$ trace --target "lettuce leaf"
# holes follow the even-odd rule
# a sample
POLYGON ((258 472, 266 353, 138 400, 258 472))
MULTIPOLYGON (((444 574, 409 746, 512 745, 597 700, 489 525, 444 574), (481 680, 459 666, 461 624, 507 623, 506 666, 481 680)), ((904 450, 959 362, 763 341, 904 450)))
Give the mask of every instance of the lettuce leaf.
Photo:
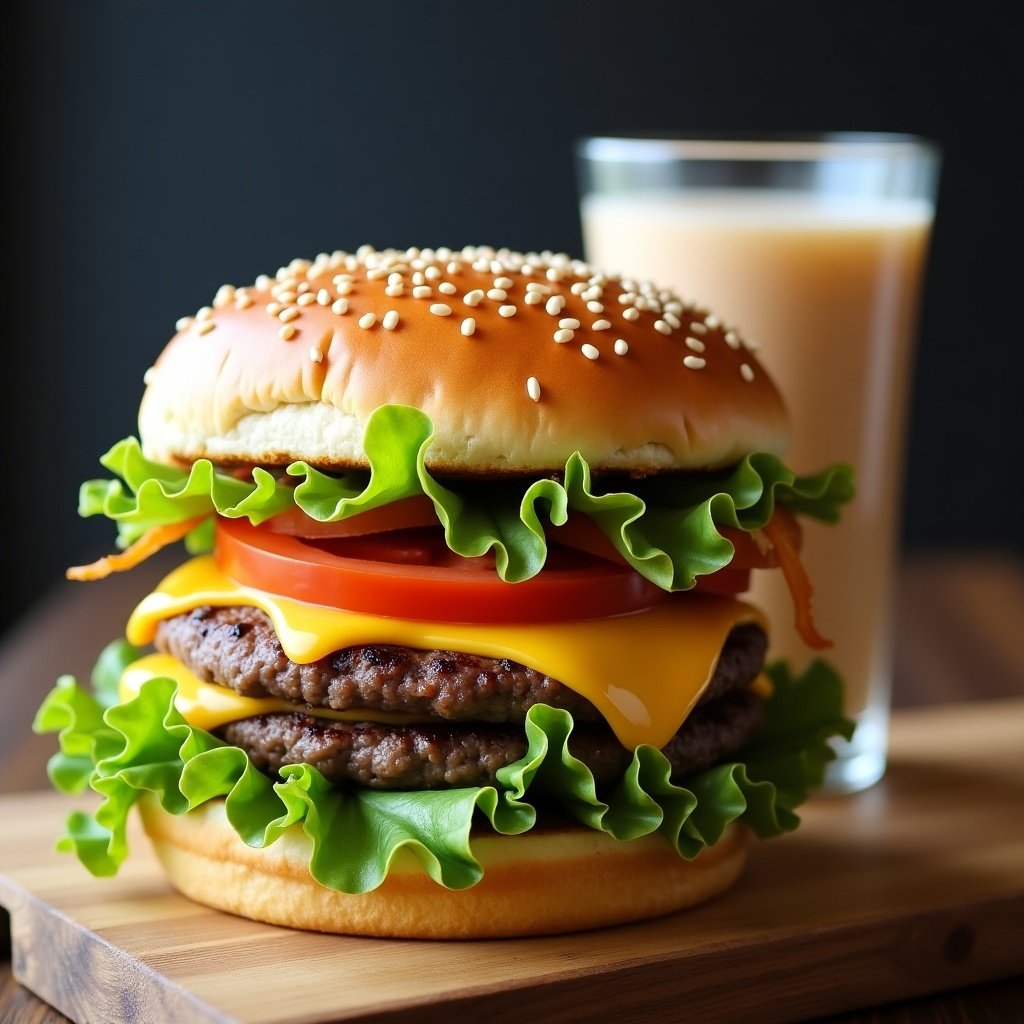
POLYGON ((573 721, 567 712, 540 705, 529 710, 525 726, 529 749, 521 760, 498 771, 498 785, 422 792, 395 792, 334 788, 310 765, 285 766, 276 781, 256 770, 244 752, 187 723, 173 705, 176 686, 168 677, 149 680, 132 701, 106 709, 70 677, 62 677, 36 714, 36 732, 59 732, 60 752, 50 760, 50 776, 57 789, 77 793, 89 785, 104 798, 94 814, 72 813, 59 848, 74 852, 94 875, 112 875, 127 856, 126 823, 131 807, 143 793, 151 793, 169 813, 180 814, 223 796, 229 821, 242 840, 256 849, 271 845, 288 827, 300 826, 311 841, 310 873, 323 885, 348 893, 367 892, 381 883, 399 849, 411 849, 433 881, 455 890, 473 885, 483 875, 469 839, 473 825, 488 824, 498 834, 520 834, 536 823, 536 804, 556 805, 582 824, 625 842, 658 831, 687 859, 716 842, 730 822, 741 818, 762 838, 794 829, 798 820, 793 810, 820 781, 831 754, 826 738, 837 733, 849 737, 853 725, 841 716, 841 682, 827 663, 817 661, 799 678, 780 665, 770 670, 775 686, 761 734, 733 760, 673 784, 668 762, 656 747, 640 746, 620 782, 601 794, 589 770, 568 751, 573 721))
POLYGON ((212 517, 187 535, 186 544, 193 554, 211 547, 213 515, 247 518, 256 525, 296 505, 315 520, 332 523, 403 498, 426 494, 430 498, 450 549, 467 558, 493 551, 500 578, 516 583, 536 575, 544 565, 550 535, 574 513, 592 519, 634 569, 667 591, 693 588, 697 577, 728 565, 734 549, 719 527, 755 530, 766 524, 778 502, 801 514, 832 523, 853 495, 852 469, 838 464, 812 476, 798 476, 773 454, 755 452, 728 469, 713 472, 674 474, 629 482, 629 490, 611 490, 609 480, 595 481, 586 460, 577 452, 568 457, 561 479, 444 486, 427 471, 425 461, 433 434, 433 422, 423 412, 406 406, 382 406, 370 417, 362 440, 371 470, 332 477, 303 462, 292 463, 281 478, 255 467, 248 482, 218 470, 203 458, 186 471, 146 459, 135 437, 119 441, 100 461, 117 479, 87 481, 80 490, 79 513, 84 516, 101 514, 117 522, 120 544, 125 547, 152 527, 202 516, 212 517))

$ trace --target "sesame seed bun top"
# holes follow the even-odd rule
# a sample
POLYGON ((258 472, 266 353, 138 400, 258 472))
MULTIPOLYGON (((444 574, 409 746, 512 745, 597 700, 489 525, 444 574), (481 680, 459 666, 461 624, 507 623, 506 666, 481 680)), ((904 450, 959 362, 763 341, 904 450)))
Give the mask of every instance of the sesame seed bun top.
POLYGON ((365 246, 354 254, 322 254, 312 261, 297 260, 246 288, 221 287, 211 305, 178 322, 178 331, 149 373, 140 412, 140 431, 146 455, 163 461, 189 463, 203 456, 222 463, 286 464, 299 458, 328 469, 366 466, 360 440, 368 417, 381 404, 417 406, 431 417, 436 431, 426 462, 431 469, 464 474, 558 471, 576 450, 596 469, 644 473, 725 465, 753 450, 783 451, 788 423, 780 395, 742 338, 714 316, 655 285, 607 275, 563 255, 523 254, 485 248, 377 251, 365 246))

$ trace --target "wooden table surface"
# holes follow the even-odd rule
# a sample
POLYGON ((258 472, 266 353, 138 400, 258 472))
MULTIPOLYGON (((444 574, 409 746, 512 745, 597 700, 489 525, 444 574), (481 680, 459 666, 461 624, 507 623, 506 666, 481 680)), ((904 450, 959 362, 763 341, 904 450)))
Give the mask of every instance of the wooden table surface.
MULTIPOLYGON (((1024 697, 1024 560, 1010 555, 936 553, 905 558, 899 579, 894 706, 911 708, 927 704, 1024 697)), ((87 678, 97 651, 120 631, 133 604, 171 565, 165 557, 130 573, 91 587, 61 583, 4 638, 0 652, 0 693, 4 710, 0 718, 0 793, 46 788, 45 762, 53 748, 53 737, 34 737, 28 728, 37 705, 56 677, 65 671, 87 678)), ((918 1022, 993 1024, 1024 1020, 1024 974, 1018 977, 830 1019, 831 1024, 911 1024, 918 1022)), ((0 1022, 54 1022, 66 1019, 18 985, 11 976, 8 923, 0 920, 0 1022)))

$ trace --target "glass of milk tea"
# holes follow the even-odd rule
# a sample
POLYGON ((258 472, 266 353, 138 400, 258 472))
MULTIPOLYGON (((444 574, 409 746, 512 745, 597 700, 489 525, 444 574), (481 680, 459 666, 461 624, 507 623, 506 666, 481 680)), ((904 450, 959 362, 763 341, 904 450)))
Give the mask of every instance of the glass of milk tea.
MULTIPOLYGON (((834 462, 851 462, 857 470, 857 495, 837 527, 805 522, 802 558, 814 586, 813 606, 818 629, 835 643, 825 654, 846 679, 847 714, 858 722, 853 743, 838 743, 825 788, 830 792, 852 792, 869 786, 884 774, 892 671, 893 581, 902 495, 904 441, 916 321, 939 170, 939 152, 925 140, 901 135, 839 134, 813 137, 719 138, 588 138, 577 146, 585 258, 603 269, 653 281, 712 311, 761 346, 757 355, 778 384, 791 413, 792 441, 785 460, 796 472, 814 472, 834 462)), ((793 628, 792 602, 780 572, 759 572, 750 595, 772 619, 771 657, 784 657, 798 670, 813 657, 793 628)))

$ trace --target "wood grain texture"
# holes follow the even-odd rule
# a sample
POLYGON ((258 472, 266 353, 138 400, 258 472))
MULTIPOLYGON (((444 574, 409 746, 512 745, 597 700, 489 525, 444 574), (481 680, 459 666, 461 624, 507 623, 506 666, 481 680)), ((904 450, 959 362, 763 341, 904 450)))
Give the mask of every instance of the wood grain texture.
POLYGON ((14 972, 23 982, 74 1020, 307 1022, 335 1020, 396 1021, 408 1014, 425 1021, 472 1013, 501 1023, 535 1016, 553 1022, 602 1019, 614 1011, 617 1020, 678 1020, 683 1007, 695 1020, 787 1021, 901 999, 1018 973, 1024 958, 1024 761, 1024 700, 913 710, 895 718, 891 769, 882 784, 856 797, 815 801, 797 834, 756 847, 746 875, 732 892, 706 907, 646 924, 553 938, 464 943, 401 942, 325 937, 255 924, 201 908, 171 893, 138 833, 133 856, 116 880, 94 880, 51 847, 70 802, 54 793, 7 796, 0 801, 0 817, 12 826, 0 837, 0 900, 11 912, 14 972))
MULTIPOLYGON (((984 701, 1024 694, 1024 562, 1013 553, 924 552, 905 558, 898 581, 894 706, 911 707, 957 701, 984 701)), ((9 632, 0 646, 0 793, 47 787, 44 764, 53 747, 52 737, 35 737, 28 731, 35 708, 58 674, 67 671, 86 678, 99 648, 119 632, 135 601, 180 558, 171 551, 131 572, 91 587, 61 582, 9 632)), ((992 1024, 1024 1020, 1024 958, 1018 958, 1016 979, 972 986, 955 971, 946 980, 947 994, 879 1004, 890 999, 871 977, 862 978, 858 1005, 876 1007, 829 1018, 829 1024, 921 1024, 937 1022, 992 1024)), ((890 800, 895 787, 900 806, 913 803, 919 793, 933 800, 923 782, 948 759, 945 749, 925 728, 926 756, 895 762, 884 788, 856 798, 859 816, 890 800)), ((5 912, 0 907, 0 1021, 61 1024, 67 1019, 16 983, 11 972, 5 912)), ((795 856, 799 835, 761 847, 739 891, 757 883, 768 857, 795 856)), ((958 774, 963 784, 953 791, 957 801, 972 801, 974 788, 968 762, 958 774)), ((959 837, 956 817, 945 830, 931 830, 932 846, 941 848, 959 837)), ((777 1020, 803 1017, 783 994, 777 1020)), ((721 1006, 746 998, 739 984, 719 997, 721 1006)), ((910 733, 911 719, 897 718, 895 740, 910 733)), ((329 967, 331 984, 345 985, 352 976, 329 967)), ((1024 814, 1019 788, 1002 793, 1024 814)), ((888 842, 876 855, 887 862, 895 855, 888 842)), ((614 1013, 628 1020, 634 1015, 617 1000, 614 1013)), ((808 827, 815 827, 816 804, 809 815, 808 827)), ((0 851, 0 871, 7 867, 6 854, 0 851)), ((670 1008, 663 1006, 655 1012, 671 1017, 670 1008)), ((272 957, 260 962, 269 970, 272 957)), ((66 858, 57 862, 72 870, 66 858)), ((788 975, 801 977, 802 967, 788 975)))

